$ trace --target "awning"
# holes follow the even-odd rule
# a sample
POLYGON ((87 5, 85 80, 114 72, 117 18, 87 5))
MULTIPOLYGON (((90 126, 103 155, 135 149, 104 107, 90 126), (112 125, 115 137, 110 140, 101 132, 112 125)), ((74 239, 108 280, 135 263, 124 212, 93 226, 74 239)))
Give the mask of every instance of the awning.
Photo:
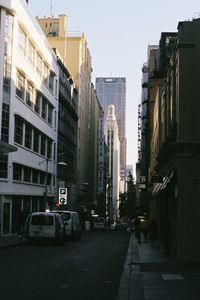
POLYGON ((16 147, 5 142, 0 140, 0 154, 6 154, 10 152, 14 152, 17 151, 17 147, 16 147))

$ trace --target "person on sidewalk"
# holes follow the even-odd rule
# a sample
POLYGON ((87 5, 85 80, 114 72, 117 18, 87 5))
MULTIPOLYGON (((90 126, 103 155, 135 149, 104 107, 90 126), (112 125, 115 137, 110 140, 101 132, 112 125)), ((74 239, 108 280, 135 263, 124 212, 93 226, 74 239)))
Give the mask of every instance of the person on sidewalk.
POLYGON ((142 230, 144 238, 144 241, 148 241, 149 235, 149 220, 147 219, 145 219, 142 224, 142 230))
POLYGON ((141 221, 138 216, 137 217, 134 222, 134 226, 136 239, 137 239, 139 244, 141 243, 141 221))

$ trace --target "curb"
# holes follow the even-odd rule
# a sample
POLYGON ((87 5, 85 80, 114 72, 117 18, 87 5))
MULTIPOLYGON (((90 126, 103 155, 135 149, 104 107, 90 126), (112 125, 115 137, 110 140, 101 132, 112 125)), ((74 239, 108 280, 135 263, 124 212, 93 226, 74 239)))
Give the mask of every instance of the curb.
POLYGON ((143 281, 142 274, 140 271, 140 261, 137 242, 134 238, 134 234, 132 234, 129 243, 129 245, 125 262, 122 275, 121 275, 119 287, 118 291, 117 300, 132 300, 130 299, 139 300, 145 300, 144 295, 143 281))

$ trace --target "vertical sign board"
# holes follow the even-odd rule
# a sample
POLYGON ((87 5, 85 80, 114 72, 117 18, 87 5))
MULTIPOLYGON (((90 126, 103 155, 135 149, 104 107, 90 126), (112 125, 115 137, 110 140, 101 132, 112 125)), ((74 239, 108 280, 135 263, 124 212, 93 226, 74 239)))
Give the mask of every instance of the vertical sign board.
POLYGON ((104 174, 104 129, 103 118, 99 118, 99 140, 98 145, 99 149, 98 154, 98 193, 103 193, 104 174))
POLYGON ((139 188, 141 189, 145 189, 146 187, 146 176, 140 176, 140 183, 139 188))

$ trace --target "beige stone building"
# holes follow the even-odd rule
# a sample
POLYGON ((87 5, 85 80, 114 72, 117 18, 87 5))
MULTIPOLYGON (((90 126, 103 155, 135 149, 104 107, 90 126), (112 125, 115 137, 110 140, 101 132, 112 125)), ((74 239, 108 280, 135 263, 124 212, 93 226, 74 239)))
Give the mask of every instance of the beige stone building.
POLYGON ((91 203, 94 201, 96 192, 96 185, 91 178, 90 174, 91 170, 89 162, 97 160, 97 154, 95 151, 91 151, 91 144, 95 137, 91 128, 91 111, 94 104, 93 99, 94 100, 91 82, 91 74, 92 70, 91 61, 91 57, 84 34, 77 33, 74 35, 67 34, 67 16, 62 14, 57 18, 37 18, 38 22, 46 35, 52 47, 57 49, 62 57, 65 65, 72 76, 78 90, 79 98, 78 115, 79 119, 78 126, 78 139, 77 143, 78 147, 77 154, 77 196, 81 198, 90 198, 91 203))

